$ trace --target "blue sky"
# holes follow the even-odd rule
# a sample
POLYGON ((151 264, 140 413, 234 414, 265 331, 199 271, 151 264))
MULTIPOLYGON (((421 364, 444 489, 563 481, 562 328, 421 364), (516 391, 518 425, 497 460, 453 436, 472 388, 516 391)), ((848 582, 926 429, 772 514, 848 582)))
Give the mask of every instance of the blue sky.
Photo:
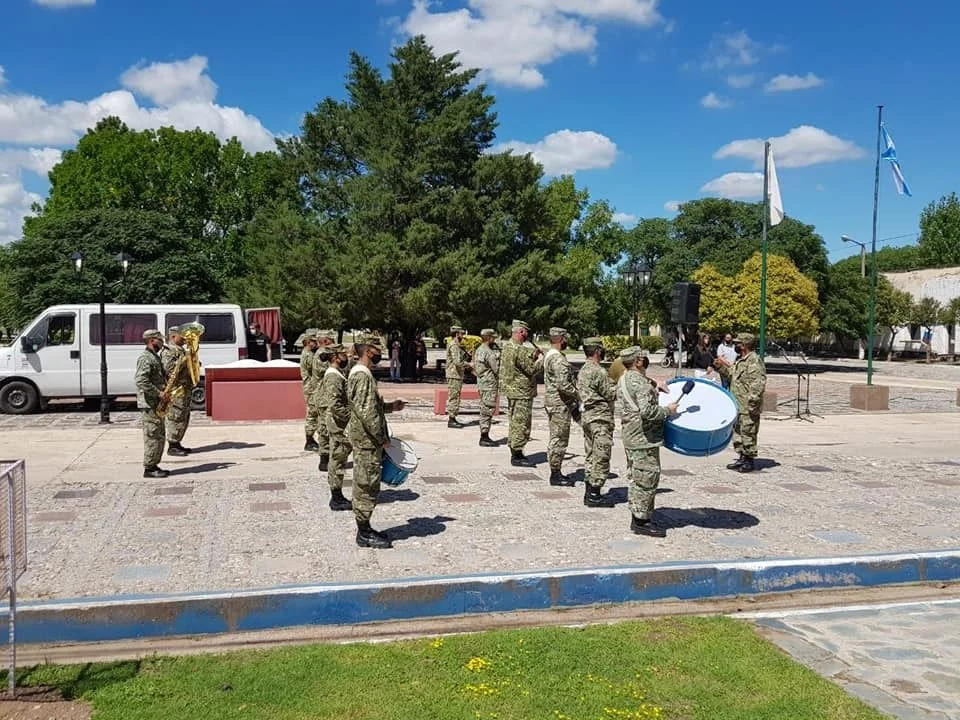
POLYGON ((575 171, 577 182, 630 218, 671 216, 670 203, 714 195, 760 199, 758 142, 772 137, 786 214, 817 226, 834 260, 860 251, 840 241, 840 233, 870 242, 877 103, 881 103, 913 198, 896 196, 888 167, 881 167, 880 238, 895 246, 915 241, 920 211, 926 204, 958 188, 956 130, 960 123, 960 96, 955 92, 958 63, 953 37, 960 22, 960 4, 809 0, 802 4, 660 0, 293 0, 275 3, 245 0, 2 0, 0 18, 0 242, 17 236, 22 213, 46 192, 45 172, 85 129, 105 114, 118 114, 135 128, 168 124, 209 129, 225 137, 236 133, 251 150, 269 147, 272 135, 297 132, 302 114, 326 95, 342 97, 348 51, 355 50, 384 66, 391 48, 410 34, 423 32, 440 51, 461 50, 464 63, 481 68, 497 100, 498 144, 534 151, 551 172, 575 171))

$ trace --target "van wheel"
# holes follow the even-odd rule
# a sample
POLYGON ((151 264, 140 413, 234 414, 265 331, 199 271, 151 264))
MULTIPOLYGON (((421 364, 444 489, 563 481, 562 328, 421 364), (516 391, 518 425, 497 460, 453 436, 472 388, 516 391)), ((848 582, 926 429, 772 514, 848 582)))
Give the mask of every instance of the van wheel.
POLYGON ((201 378, 200 383, 192 390, 191 397, 191 410, 196 410, 201 411, 205 410, 205 387, 203 383, 203 379, 201 378))
POLYGON ((0 388, 0 411, 7 414, 25 415, 35 412, 39 404, 39 396, 35 387, 27 382, 13 381, 0 388))

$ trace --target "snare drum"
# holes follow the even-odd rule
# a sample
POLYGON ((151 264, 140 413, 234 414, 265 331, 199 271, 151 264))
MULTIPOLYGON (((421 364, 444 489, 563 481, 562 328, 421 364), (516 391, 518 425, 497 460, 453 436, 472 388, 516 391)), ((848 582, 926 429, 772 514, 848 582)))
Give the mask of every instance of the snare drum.
POLYGON ((381 473, 381 480, 384 484, 394 487, 402 485, 410 474, 415 471, 418 465, 418 459, 409 444, 404 441, 394 437, 391 441, 390 445, 383 454, 381 473))
POLYGON ((685 378, 681 377, 668 381, 669 393, 659 393, 659 405, 665 406, 679 400, 679 415, 666 421, 664 431, 664 447, 680 454, 694 456, 706 456, 715 454, 725 449, 732 439, 733 429, 738 413, 738 406, 731 393, 718 384, 705 378, 685 378), (690 379, 696 384, 689 394, 682 396, 683 385, 690 379))

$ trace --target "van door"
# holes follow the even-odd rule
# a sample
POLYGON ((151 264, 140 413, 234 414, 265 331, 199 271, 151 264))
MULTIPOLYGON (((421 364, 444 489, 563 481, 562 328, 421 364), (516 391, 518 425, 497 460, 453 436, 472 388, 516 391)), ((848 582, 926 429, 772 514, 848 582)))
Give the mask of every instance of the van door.
POLYGON ((77 313, 73 311, 59 311, 44 317, 22 336, 18 355, 21 359, 20 372, 31 377, 39 389, 42 397, 78 397, 81 393, 81 356, 78 339, 77 313))

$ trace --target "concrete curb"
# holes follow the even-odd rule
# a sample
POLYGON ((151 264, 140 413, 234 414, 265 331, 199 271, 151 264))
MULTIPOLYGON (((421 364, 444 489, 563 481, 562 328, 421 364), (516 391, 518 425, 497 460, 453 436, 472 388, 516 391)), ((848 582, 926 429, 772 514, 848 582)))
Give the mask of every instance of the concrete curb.
POLYGON ((818 589, 832 589, 960 580, 960 549, 943 551, 829 558, 787 559, 709 563, 681 563, 510 574, 425 578, 373 583, 286 586, 254 591, 201 593, 155 596, 122 596, 26 603, 17 608, 16 635, 18 644, 99 642, 287 628, 314 625, 339 625, 529 610, 541 610, 672 599, 694 600, 818 589))

